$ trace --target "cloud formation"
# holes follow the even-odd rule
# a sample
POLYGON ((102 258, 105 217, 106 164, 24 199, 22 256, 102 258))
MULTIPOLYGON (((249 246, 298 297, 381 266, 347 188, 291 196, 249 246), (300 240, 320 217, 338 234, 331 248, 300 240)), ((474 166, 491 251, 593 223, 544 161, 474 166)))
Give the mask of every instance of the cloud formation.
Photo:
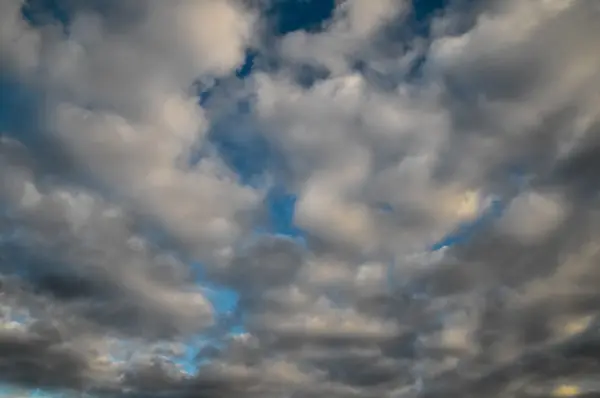
POLYGON ((272 0, 107 1, 101 8, 89 1, 56 1, 64 16, 33 1, 7 0, 0 4, 0 78, 28 94, 9 117, 28 116, 27 123, 0 123, 0 223, 0 382, 14 387, 97 397, 422 397, 455 396, 542 397, 600 393, 598 352, 599 214, 596 176, 600 126, 600 9, 594 2, 561 0, 477 2, 467 10, 463 1, 450 1, 422 22, 414 1, 338 0, 331 17, 315 29, 273 33, 272 0), (272 191, 280 189, 293 197, 294 236, 266 228, 272 191), (217 286, 236 292, 236 307, 224 313, 207 291, 217 286), (243 156, 252 178, 232 158, 243 156), (235 157, 223 141, 235 137, 235 157), (251 156, 254 147, 263 148, 263 160, 251 156))

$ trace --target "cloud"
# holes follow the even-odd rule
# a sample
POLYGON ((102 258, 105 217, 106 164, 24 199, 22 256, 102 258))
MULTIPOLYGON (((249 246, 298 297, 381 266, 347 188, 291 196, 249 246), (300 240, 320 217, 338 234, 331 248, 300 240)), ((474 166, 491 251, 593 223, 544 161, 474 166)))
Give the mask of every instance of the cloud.
POLYGON ((395 19, 400 20, 408 7, 406 1, 375 0, 366 5, 362 1, 349 0, 339 2, 334 14, 333 19, 326 30, 317 34, 300 31, 293 32, 285 36, 280 44, 280 50, 284 60, 324 66, 335 74, 348 72, 351 59, 358 53, 365 51, 370 39, 389 23, 395 19))
MULTIPOLYGON (((552 0, 483 2, 467 12, 458 0, 437 11, 424 31, 412 30, 416 12, 408 1, 338 1, 332 16, 320 29, 272 35, 268 2, 239 0, 111 2, 100 8, 88 2, 61 1, 69 16, 62 21, 28 20, 22 1, 8 0, 0 5, 0 62, 3 78, 30 94, 17 109, 31 108, 32 124, 10 123, 0 139, 0 381, 22 387, 107 397, 332 397, 551 396, 559 379, 574 387, 568 393, 597 391, 585 384, 597 376, 598 276, 597 132, 600 121, 597 8, 592 2, 552 0), (245 135, 261 141, 260 166, 249 179, 218 140, 245 135), (263 226, 273 192, 282 191, 294 198, 290 229, 303 237, 277 235, 263 226), (218 311, 203 286, 231 289, 239 299, 231 311, 218 311), (250 73, 236 74, 251 49, 255 54, 250 73), (192 356, 194 372, 184 370, 192 356), (451 239, 465 231, 466 239, 451 239)), ((252 146, 240 139, 236 147, 244 157, 252 146)))
POLYGON ((535 239, 547 233, 558 226, 563 220, 565 211, 558 198, 553 198, 552 195, 546 195, 534 192, 528 192, 519 196, 512 201, 508 209, 501 222, 508 233, 519 235, 519 240, 524 241, 535 239))
POLYGON ((117 325, 122 317, 123 327, 133 327, 136 333, 154 333, 161 329, 177 329, 209 324, 212 316, 211 306, 198 289, 189 282, 184 265, 172 254, 158 252, 149 241, 136 233, 131 218, 127 217, 120 208, 85 190, 41 184, 36 181, 35 171, 27 167, 27 158, 19 160, 26 165, 19 167, 17 153, 24 148, 4 139, 0 158, 3 193, 0 202, 8 213, 2 217, 2 229, 7 231, 7 237, 1 244, 3 248, 2 269, 30 278, 36 289, 57 299, 83 301, 74 304, 74 308, 81 307, 78 311, 117 325), (88 298, 95 298, 98 302, 85 303, 88 298))
POLYGON ((2 372, 5 380, 35 387, 77 387, 81 385, 86 364, 76 353, 54 346, 57 344, 42 338, 14 336, 3 336, 0 344, 2 355, 2 372))

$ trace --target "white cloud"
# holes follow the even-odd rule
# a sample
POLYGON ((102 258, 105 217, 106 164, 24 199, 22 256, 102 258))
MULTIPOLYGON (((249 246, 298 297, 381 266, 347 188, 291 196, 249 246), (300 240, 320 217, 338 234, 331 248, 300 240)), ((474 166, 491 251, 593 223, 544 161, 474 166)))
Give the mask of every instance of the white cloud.
MULTIPOLYGON (((192 249, 195 255, 208 262, 221 261, 217 257, 235 242, 244 229, 243 213, 255 207, 260 202, 260 194, 240 185, 217 159, 205 159, 192 169, 186 165, 192 145, 203 141, 208 123, 191 90, 195 79, 206 74, 221 75, 229 73, 243 63, 245 48, 251 38, 255 17, 237 2, 221 1, 194 2, 185 0, 174 2, 147 2, 138 10, 144 16, 122 31, 113 31, 106 21, 88 13, 76 14, 68 41, 57 34, 42 37, 44 50, 36 48, 41 70, 47 71, 47 80, 41 81, 32 73, 28 79, 46 89, 48 101, 47 114, 55 137, 79 167, 127 201, 129 206, 155 219, 192 249)), ((37 34, 20 17, 16 3, 10 15, 11 34, 22 35, 21 30, 37 34)), ((16 50, 25 47, 16 43, 16 50)))
POLYGON ((407 8, 407 2, 403 0, 399 1, 389 0, 374 0, 367 2, 360 0, 347 0, 340 3, 330 24, 324 32, 317 34, 312 34, 301 31, 293 32, 287 35, 280 44, 280 49, 283 59, 295 62, 303 62, 314 65, 322 65, 330 69, 335 75, 348 73, 350 65, 350 59, 354 54, 367 50, 371 39, 385 26, 395 20, 400 20, 407 8))

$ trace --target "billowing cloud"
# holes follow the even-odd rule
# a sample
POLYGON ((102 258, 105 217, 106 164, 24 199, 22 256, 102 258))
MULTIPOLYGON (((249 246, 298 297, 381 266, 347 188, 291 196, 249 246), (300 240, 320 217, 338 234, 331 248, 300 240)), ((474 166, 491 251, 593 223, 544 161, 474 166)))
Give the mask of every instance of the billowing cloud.
POLYGON ((600 104, 599 8, 594 2, 561 0, 477 2, 467 10, 463 1, 454 0, 427 14, 416 1, 334 1, 331 17, 312 29, 273 33, 275 0, 238 0, 108 1, 101 7, 86 1, 59 0, 50 8, 34 1, 6 0, 0 6, 0 107, 10 103, 10 112, 0 111, 0 381, 13 388, 102 397, 304 397, 573 396, 598 393, 598 283, 599 235, 597 165, 600 104), (286 192, 291 210, 274 209, 273 192, 286 192), (293 227, 279 231, 268 216, 286 218, 293 227), (224 305, 218 293, 225 288, 234 304, 224 305), (12 101, 16 88, 27 95, 12 101))

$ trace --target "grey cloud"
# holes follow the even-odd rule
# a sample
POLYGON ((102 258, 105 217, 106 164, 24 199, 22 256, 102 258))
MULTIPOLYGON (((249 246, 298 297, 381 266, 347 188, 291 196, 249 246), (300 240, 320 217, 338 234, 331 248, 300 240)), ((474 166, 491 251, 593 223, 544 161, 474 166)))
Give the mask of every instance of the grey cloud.
POLYGON ((7 28, 12 27, 11 35, 30 34, 35 40, 30 43, 21 40, 20 47, 9 41, 2 48, 9 52, 23 47, 35 54, 38 69, 46 71, 41 81, 26 68, 14 65, 16 76, 21 77, 23 84, 31 85, 46 98, 40 124, 44 124, 43 132, 67 154, 67 159, 91 179, 93 188, 100 187, 130 203, 129 207, 146 217, 155 219, 204 260, 221 261, 232 243, 244 228, 243 213, 255 206, 260 195, 247 187, 241 187, 217 159, 204 159, 192 170, 181 170, 179 162, 188 146, 198 140, 202 141, 206 125, 202 111, 189 91, 197 74, 227 74, 243 61, 244 47, 253 28, 253 15, 237 2, 204 1, 201 5, 183 0, 174 7, 163 7, 160 2, 149 2, 140 19, 123 30, 109 24, 114 18, 108 6, 102 16, 87 11, 74 12, 69 41, 59 32, 43 35, 20 17, 19 2, 9 2, 12 11, 6 14, 7 28), (117 165, 113 144, 124 149, 117 130, 126 128, 144 142, 132 143, 129 155, 121 151, 123 164, 117 165), (216 41, 205 35, 212 19, 202 20, 208 14, 223 19, 222 30, 217 36, 224 41, 219 51, 211 51, 216 41), (158 190, 164 195, 148 195, 143 192, 172 180, 173 172, 181 178, 180 185, 158 190), (99 146, 88 140, 82 131, 89 131, 92 137, 102 133, 107 138, 112 135, 115 141, 99 146), (183 212, 196 211, 196 220, 207 216, 202 223, 190 223, 182 230, 183 212), (209 200, 213 213, 202 216, 195 206, 198 200, 209 200), (171 206, 167 202, 190 196, 196 197, 186 204, 171 206), (159 213, 166 209, 171 213, 166 219, 159 213), (215 212, 217 204, 223 212, 215 212), (81 158, 83 150, 90 151, 81 158))
POLYGON ((524 354, 509 363, 491 369, 480 376, 453 383, 448 374, 439 380, 437 387, 423 393, 424 397, 444 396, 449 393, 478 397, 490 394, 510 394, 510 385, 517 385, 517 389, 513 389, 512 394, 523 394, 511 396, 528 396, 528 390, 535 391, 537 384, 538 389, 546 392, 547 396, 552 396, 552 381, 573 375, 594 373, 598 371, 598 363, 596 359, 597 337, 584 337, 569 341, 559 345, 545 347, 541 350, 535 350, 524 354), (514 380, 526 380, 525 386, 519 386, 514 380))
POLYGON ((191 291, 190 273, 174 256, 159 252, 137 234, 130 220, 119 215, 119 209, 88 193, 55 186, 43 187, 37 184, 34 173, 26 168, 16 168, 10 162, 1 172, 4 181, 15 181, 10 184, 4 183, 3 197, 8 194, 3 206, 8 206, 9 215, 2 217, 2 226, 9 236, 0 244, 3 254, 1 267, 4 271, 23 275, 38 293, 64 300, 72 310, 107 325, 112 324, 120 328, 152 335, 155 329, 159 334, 181 332, 181 321, 186 318, 184 329, 199 327, 210 323, 211 313, 210 305, 199 291, 191 291), (49 191, 37 191, 49 187, 49 191))
POLYGON ((303 250, 294 240, 284 237, 260 237, 245 250, 240 252, 224 272, 223 282, 234 287, 244 298, 251 294, 261 295, 265 289, 287 285, 295 279, 295 275, 303 262, 303 250))
POLYGON ((68 352, 53 352, 50 346, 44 342, 7 340, 2 343, 1 355, 3 359, 2 371, 4 380, 15 383, 24 384, 36 388, 45 388, 49 387, 58 388, 79 388, 81 384, 79 373, 81 372, 82 361, 68 352))
POLYGON ((594 180, 598 110, 596 11, 590 2, 485 2, 467 16, 450 7, 434 20, 431 35, 398 48, 385 33, 391 22, 407 16, 396 1, 346 2, 323 32, 294 34, 277 40, 284 60, 277 72, 266 68, 245 81, 232 83, 231 73, 242 61, 244 48, 253 42, 255 15, 235 1, 179 2, 172 8, 158 3, 107 3, 108 9, 76 14, 70 41, 52 29, 45 35, 19 18, 18 2, 3 3, 2 25, 10 40, 0 40, 0 53, 16 75, 48 96, 48 113, 40 119, 44 132, 95 182, 84 187, 67 172, 52 180, 33 150, 3 139, 0 149, 0 203, 9 210, 0 216, 0 271, 17 275, 3 279, 1 298, 3 327, 16 328, 9 312, 30 313, 26 331, 4 333, 0 345, 1 378, 15 383, 90 391, 101 397, 276 397, 523 396, 555 379, 597 373, 598 259, 598 219, 594 180), (209 125, 239 99, 255 96, 244 122, 252 125, 285 159, 286 169, 265 171, 298 196, 294 221, 306 231, 306 247, 280 237, 248 238, 262 210, 262 188, 245 186, 214 152, 192 168, 180 162, 192 144, 202 146, 209 125), (204 265, 206 276, 239 292, 237 311, 211 329, 211 306, 191 282, 190 259, 204 265), (504 213, 477 224, 471 238, 435 254, 416 256, 450 231, 480 216, 491 194, 505 202, 504 213), (183 343, 182 332, 204 333, 198 363, 210 358, 194 376, 183 373, 173 359, 177 350, 159 349, 165 341, 183 343), (208 110, 200 108, 190 88, 197 79, 211 80, 219 75, 229 80, 208 110), (299 84, 297 73, 306 63, 329 69, 315 84, 299 84), (108 335, 132 346, 124 363, 105 360, 111 353, 108 335), (360 59, 393 82, 385 87, 367 72, 353 71, 351 61, 360 59), (525 186, 514 186, 505 173, 516 164, 533 176, 525 186), (141 226, 146 222, 158 224, 172 246, 153 241, 141 226), (425 59, 418 79, 406 79, 411 67, 422 55, 425 59), (246 330, 241 336, 225 336, 228 325, 240 321, 246 330), (30 74, 36 67, 48 74, 30 74))
MULTIPOLYGON (((588 3, 577 3, 565 8, 551 5, 530 7, 524 3, 499 3, 495 11, 482 15, 474 29, 462 35, 441 37, 434 42, 425 69, 442 72, 447 91, 446 105, 450 111, 458 134, 453 143, 458 154, 461 148, 473 146, 480 155, 485 157, 454 159, 465 167, 461 170, 474 172, 474 165, 485 163, 494 169, 511 164, 524 164, 536 172, 548 172, 564 147, 590 136, 591 130, 577 121, 589 112, 593 122, 595 111, 583 104, 596 89, 595 66, 598 57, 588 56, 594 43, 589 37, 593 28, 590 19, 595 13, 588 3), (522 31, 491 44, 485 38, 512 22, 523 27, 522 31), (540 24, 520 24, 519 19, 538 11, 540 24), (568 72, 575 65, 579 65, 581 72, 572 74, 568 72), (502 92, 496 90, 508 90, 511 86, 515 89, 502 92), (503 75, 511 82, 503 82, 503 75)), ((445 172, 457 173, 461 171, 444 162, 445 172)), ((483 172, 483 178, 489 178, 490 169, 480 167, 479 172, 483 172)))

